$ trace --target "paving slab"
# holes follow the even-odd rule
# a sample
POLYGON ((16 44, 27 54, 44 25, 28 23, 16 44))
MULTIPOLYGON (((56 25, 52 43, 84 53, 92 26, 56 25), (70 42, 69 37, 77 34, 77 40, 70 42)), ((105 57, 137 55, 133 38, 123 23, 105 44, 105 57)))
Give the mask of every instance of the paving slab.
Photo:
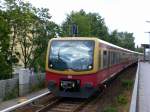
POLYGON ((140 62, 139 69, 139 81, 138 96, 138 112, 150 112, 150 63, 148 62, 140 62))
POLYGON ((44 93, 48 92, 48 89, 46 88, 41 90, 25 95, 26 96, 16 98, 11 100, 5 101, 0 103, 0 111, 2 111, 2 110, 10 107, 20 103, 22 102, 33 98, 44 93))

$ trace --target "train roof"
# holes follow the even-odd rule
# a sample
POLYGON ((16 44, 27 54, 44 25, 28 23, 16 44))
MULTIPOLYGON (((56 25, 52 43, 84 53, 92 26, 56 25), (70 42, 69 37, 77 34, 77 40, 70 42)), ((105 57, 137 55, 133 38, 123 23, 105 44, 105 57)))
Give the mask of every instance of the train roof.
POLYGON ((100 39, 97 40, 102 43, 112 47, 115 48, 123 50, 129 52, 139 54, 143 55, 142 54, 144 53, 141 53, 134 51, 123 48, 118 46, 105 41, 100 39))
POLYGON ((142 55, 144 53, 141 53, 134 51, 123 48, 118 46, 105 41, 97 38, 95 37, 64 37, 60 38, 54 38, 50 40, 94 40, 109 46, 111 47, 125 51, 133 53, 140 54, 142 55))

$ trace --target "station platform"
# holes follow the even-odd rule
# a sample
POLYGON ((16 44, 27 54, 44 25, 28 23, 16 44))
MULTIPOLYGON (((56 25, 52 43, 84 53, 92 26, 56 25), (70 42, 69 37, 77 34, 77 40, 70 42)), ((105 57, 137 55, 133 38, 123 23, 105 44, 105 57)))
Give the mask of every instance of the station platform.
POLYGON ((138 96, 138 111, 141 112, 150 112, 150 63, 148 62, 140 62, 139 69, 139 88, 138 86, 139 90, 137 91, 139 91, 138 96))
POLYGON ((0 112, 4 112, 2 111, 6 109, 14 106, 25 101, 32 99, 35 97, 36 97, 45 93, 48 93, 49 92, 47 88, 41 90, 34 92, 33 92, 22 97, 19 97, 11 100, 5 101, 0 103, 0 112))
POLYGON ((130 107, 130 112, 150 112, 150 62, 139 62, 138 65, 137 74, 136 72, 136 77, 135 81, 134 88, 132 96, 132 99, 130 107))

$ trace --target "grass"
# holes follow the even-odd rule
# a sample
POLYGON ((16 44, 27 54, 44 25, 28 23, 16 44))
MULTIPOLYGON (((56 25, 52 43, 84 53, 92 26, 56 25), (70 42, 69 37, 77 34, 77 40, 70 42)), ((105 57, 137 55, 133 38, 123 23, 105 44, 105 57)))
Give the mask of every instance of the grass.
POLYGON ((123 105, 127 104, 128 100, 126 96, 124 95, 119 95, 117 98, 117 102, 122 105, 123 105))
POLYGON ((117 109, 114 107, 107 107, 102 111, 105 112, 117 112, 117 109))
POLYGON ((128 79, 120 81, 122 82, 122 86, 126 89, 128 90, 132 88, 133 84, 133 80, 129 80, 128 79))

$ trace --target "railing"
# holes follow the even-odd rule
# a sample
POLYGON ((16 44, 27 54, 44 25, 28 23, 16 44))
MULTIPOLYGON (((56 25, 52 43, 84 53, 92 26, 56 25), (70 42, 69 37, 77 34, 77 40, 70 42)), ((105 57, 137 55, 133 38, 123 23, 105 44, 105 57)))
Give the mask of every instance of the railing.
POLYGON ((138 93, 139 79, 139 71, 140 63, 138 60, 138 65, 136 75, 134 86, 133 93, 132 92, 132 97, 130 107, 130 111, 128 112, 138 112, 138 104, 137 106, 138 102, 137 104, 138 100, 138 93))

